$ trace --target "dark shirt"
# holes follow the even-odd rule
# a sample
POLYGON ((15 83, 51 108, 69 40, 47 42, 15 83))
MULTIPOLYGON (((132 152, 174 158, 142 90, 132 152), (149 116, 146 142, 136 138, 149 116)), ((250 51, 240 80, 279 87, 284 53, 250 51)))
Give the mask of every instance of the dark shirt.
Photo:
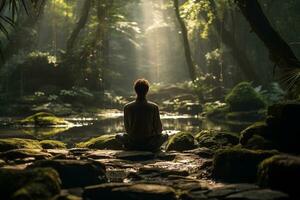
POLYGON ((142 140, 158 134, 161 134, 162 130, 162 124, 160 118, 159 110, 158 106, 154 103, 150 102, 146 100, 136 100, 125 105, 124 110, 124 121, 125 129, 127 133, 130 137, 138 140, 142 140))

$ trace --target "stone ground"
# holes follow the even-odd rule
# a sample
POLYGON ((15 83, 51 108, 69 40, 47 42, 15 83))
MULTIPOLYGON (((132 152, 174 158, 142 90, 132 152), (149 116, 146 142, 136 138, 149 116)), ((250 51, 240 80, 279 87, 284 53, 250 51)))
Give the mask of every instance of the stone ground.
MULTIPOLYGON (((95 185, 84 185, 81 187, 63 189, 61 196, 56 199, 85 199, 89 200, 108 199, 124 199, 137 200, 141 199, 161 200, 175 199, 182 200, 280 200, 289 199, 287 195, 281 192, 264 189, 252 184, 232 184, 218 183, 210 179, 210 168, 212 161, 211 157, 212 153, 209 149, 203 148, 182 152, 161 152, 156 154, 149 152, 122 151, 112 150, 93 150, 76 148, 67 150, 37 150, 35 154, 11 154, 1 155, 6 161, 1 168, 20 169, 24 169, 32 164, 36 160, 56 160, 60 162, 63 160, 72 160, 75 162, 81 160, 84 162, 95 161, 104 164, 106 168, 107 183, 95 185)), ((76 177, 85 175, 79 172, 72 177, 66 177, 76 181, 76 177)))

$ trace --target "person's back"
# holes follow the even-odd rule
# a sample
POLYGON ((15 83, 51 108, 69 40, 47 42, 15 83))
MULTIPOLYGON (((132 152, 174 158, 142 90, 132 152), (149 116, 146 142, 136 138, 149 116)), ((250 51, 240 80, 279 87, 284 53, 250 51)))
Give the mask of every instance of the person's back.
POLYGON ((148 92, 149 88, 149 84, 147 80, 143 79, 140 79, 135 82, 134 87, 137 96, 136 100, 130 103, 125 105, 124 110, 124 123, 126 134, 120 134, 116 136, 117 140, 121 142, 127 149, 142 150, 155 150, 159 149, 162 144, 167 140, 168 136, 162 134, 162 126, 159 113, 159 109, 157 105, 153 103, 146 100, 146 96, 148 92))
POLYGON ((159 110, 157 105, 153 103, 146 100, 137 100, 128 104, 124 107, 124 123, 126 131, 131 138, 140 142, 143 141, 148 138, 158 134, 161 134, 162 130, 162 126, 159 115, 159 110))

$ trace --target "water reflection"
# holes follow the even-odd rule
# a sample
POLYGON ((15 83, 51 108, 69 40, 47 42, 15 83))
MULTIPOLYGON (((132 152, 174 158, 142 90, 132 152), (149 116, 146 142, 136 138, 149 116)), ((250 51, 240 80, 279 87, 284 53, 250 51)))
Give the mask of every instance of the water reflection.
MULTIPOLYGON (((4 127, 0 128, 0 138, 15 137, 43 139, 52 139, 59 140, 65 142, 70 145, 79 142, 87 140, 90 138, 98 136, 105 134, 111 134, 115 133, 124 132, 123 121, 123 114, 114 112, 112 113, 99 114, 97 117, 91 117, 85 118, 79 117, 65 118, 69 121, 76 125, 76 126, 64 129, 60 128, 12 128, 4 127)), ((229 126, 225 124, 215 123, 197 116, 181 115, 163 113, 161 117, 165 133, 169 134, 173 134, 179 131, 186 131, 196 133, 203 129, 230 130, 236 131, 240 131, 245 126, 237 127, 229 126)))

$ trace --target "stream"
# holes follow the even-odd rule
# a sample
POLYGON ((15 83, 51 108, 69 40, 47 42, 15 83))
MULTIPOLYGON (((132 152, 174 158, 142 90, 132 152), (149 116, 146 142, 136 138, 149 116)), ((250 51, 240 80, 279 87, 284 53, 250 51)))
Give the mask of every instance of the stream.
MULTIPOLYGON (((64 119, 75 124, 70 127, 57 127, 47 128, 25 127, 13 127, 3 126, 9 121, 17 120, 19 118, 0 118, 0 138, 25 138, 42 140, 49 139, 58 140, 64 142, 70 147, 79 142, 85 141, 91 138, 106 134, 112 134, 124 132, 123 121, 123 116, 122 112, 113 110, 101 113, 88 117, 87 116, 83 117, 77 116, 71 117, 67 117, 64 119)), ((203 129, 210 129, 230 131, 241 131, 245 126, 237 127, 227 124, 214 122, 200 116, 182 115, 174 113, 164 113, 160 115, 163 124, 164 132, 170 135, 180 131, 187 131, 193 133, 197 133, 203 129)))

